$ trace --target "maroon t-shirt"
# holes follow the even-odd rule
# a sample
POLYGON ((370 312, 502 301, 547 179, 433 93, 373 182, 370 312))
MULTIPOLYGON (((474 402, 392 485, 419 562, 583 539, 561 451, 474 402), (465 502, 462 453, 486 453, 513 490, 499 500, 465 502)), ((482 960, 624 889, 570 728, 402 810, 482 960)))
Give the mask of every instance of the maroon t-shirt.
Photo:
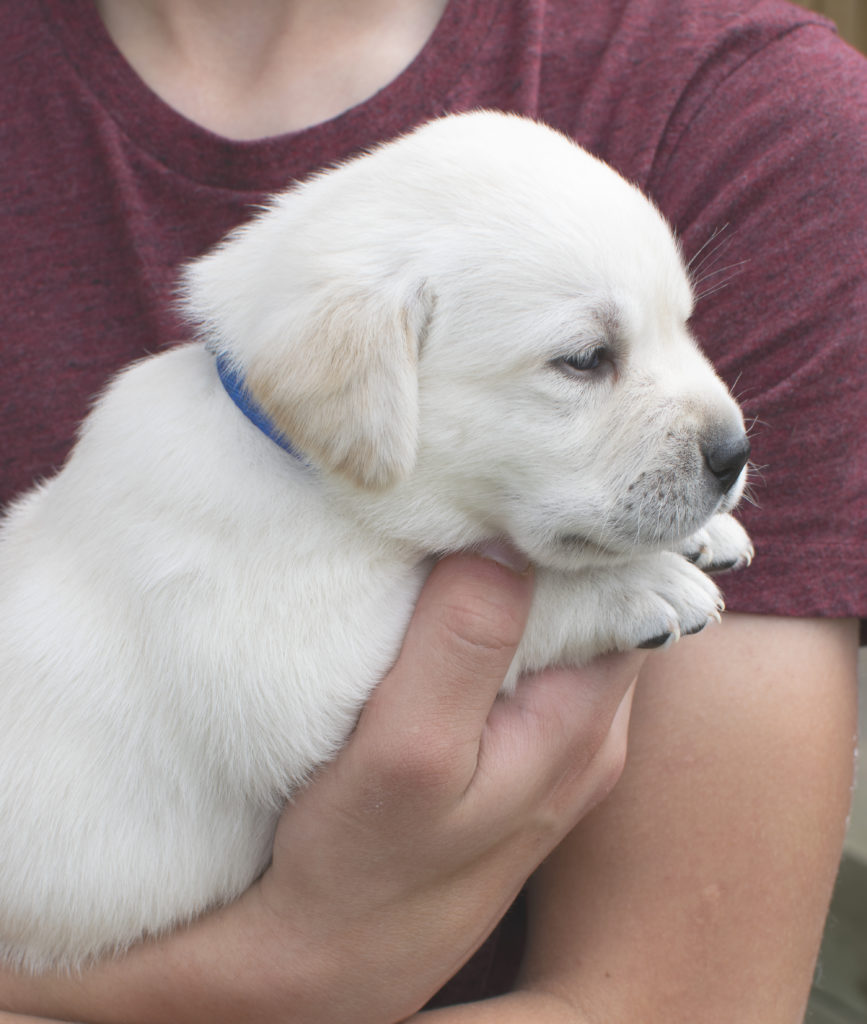
MULTIPOLYGON (((0 504, 61 464, 91 398, 120 365, 186 337, 171 302, 177 266, 214 243, 270 191, 440 113, 492 106, 537 117, 573 136, 648 192, 680 233, 702 297, 692 322, 704 347, 741 400, 753 428, 757 507, 746 506, 742 515, 758 548, 754 566, 723 581, 729 609, 747 612, 807 616, 867 616, 867 484, 865 420, 867 285, 867 62, 835 37, 829 22, 779 0, 453 0, 417 60, 388 87, 332 121, 289 135, 249 143, 225 140, 187 121, 148 90, 114 48, 89 0, 0 0, 3 28, 0 44, 0 345, 0 504)), ((491 990, 483 985, 461 991, 464 998, 491 990)))

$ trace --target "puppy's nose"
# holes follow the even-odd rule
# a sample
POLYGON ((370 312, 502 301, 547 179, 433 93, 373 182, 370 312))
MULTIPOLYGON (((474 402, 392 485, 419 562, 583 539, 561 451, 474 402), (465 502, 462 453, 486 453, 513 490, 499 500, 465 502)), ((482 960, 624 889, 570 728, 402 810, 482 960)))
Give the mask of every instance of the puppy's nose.
POLYGON ((738 434, 721 439, 706 445, 703 449, 704 459, 710 471, 719 482, 723 493, 728 492, 738 479, 750 455, 750 443, 745 434, 738 434))

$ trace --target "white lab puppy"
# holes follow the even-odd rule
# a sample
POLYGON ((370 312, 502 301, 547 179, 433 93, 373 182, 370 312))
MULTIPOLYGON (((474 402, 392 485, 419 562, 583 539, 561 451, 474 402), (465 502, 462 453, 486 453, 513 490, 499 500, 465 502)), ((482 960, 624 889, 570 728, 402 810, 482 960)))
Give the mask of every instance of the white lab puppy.
POLYGON ((67 466, 9 510, 0 543, 0 959, 35 970, 79 964, 235 898, 265 868, 280 805, 346 738, 366 697, 393 662, 432 555, 506 537, 537 565, 536 597, 524 641, 504 689, 512 688, 521 672, 554 663, 581 663, 604 651, 660 643, 700 629, 722 609, 717 587, 679 551, 705 566, 748 562, 750 541, 727 514, 742 492, 748 448, 740 412, 688 333, 693 296, 673 234, 653 206, 619 176, 556 132, 513 116, 477 113, 443 119, 280 195, 267 210, 186 271, 184 298, 203 340, 136 363, 111 385, 85 422, 67 466))

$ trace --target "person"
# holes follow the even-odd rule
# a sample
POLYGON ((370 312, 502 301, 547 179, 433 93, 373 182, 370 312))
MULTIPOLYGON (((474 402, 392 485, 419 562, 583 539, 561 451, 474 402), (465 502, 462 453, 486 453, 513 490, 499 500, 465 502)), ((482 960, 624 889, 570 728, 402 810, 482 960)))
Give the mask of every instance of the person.
POLYGON ((524 112, 561 129, 641 185, 682 238, 699 295, 693 328, 752 420, 757 506, 743 511, 758 552, 752 568, 724 579, 729 609, 721 624, 660 653, 613 656, 577 672, 553 670, 525 682, 515 702, 494 699, 531 599, 532 573, 508 546, 444 559, 425 587, 397 663, 373 696, 345 750, 283 812, 270 869, 238 902, 77 976, 28 977, 0 971, 0 1020, 160 1021, 449 1022, 793 1022, 802 1018, 845 828, 852 774, 857 619, 865 617, 863 326, 867 305, 863 210, 867 184, 867 66, 818 16, 774 0, 253 0, 95 0, 3 4, 1 214, 6 244, 0 270, 3 340, 2 481, 4 500, 61 462, 92 394, 125 361, 185 337, 171 297, 178 264, 209 247, 272 190, 438 114, 484 106, 524 112), (525 894, 487 945, 481 945, 526 883, 525 894))

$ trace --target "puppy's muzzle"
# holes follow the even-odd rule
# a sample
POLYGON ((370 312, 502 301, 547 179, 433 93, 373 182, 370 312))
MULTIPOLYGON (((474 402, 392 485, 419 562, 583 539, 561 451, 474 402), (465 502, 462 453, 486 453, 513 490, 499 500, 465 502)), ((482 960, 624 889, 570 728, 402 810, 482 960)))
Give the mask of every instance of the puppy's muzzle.
POLYGON ((703 446, 702 450, 706 466, 717 481, 723 495, 727 494, 738 481, 750 455, 750 442, 744 433, 737 433, 716 440, 703 446))

